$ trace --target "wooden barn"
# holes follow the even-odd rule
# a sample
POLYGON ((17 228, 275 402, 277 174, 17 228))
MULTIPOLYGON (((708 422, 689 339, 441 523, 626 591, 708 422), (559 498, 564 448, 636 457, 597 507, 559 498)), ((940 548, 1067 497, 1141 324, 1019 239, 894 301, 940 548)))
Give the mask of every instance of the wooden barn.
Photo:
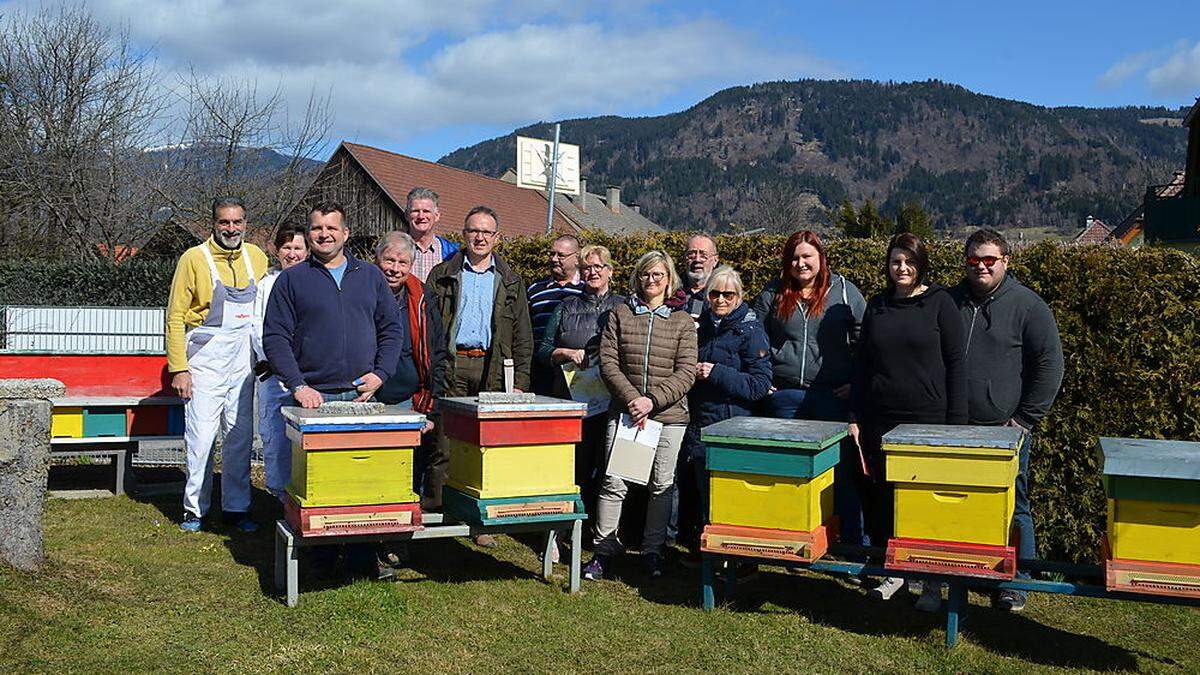
MULTIPOLYGON (((501 230, 510 237, 545 234, 548 203, 543 193, 518 187, 502 180, 435 163, 355 143, 342 142, 325 165, 300 203, 305 210, 321 201, 337 201, 346 207, 348 219, 354 238, 372 238, 388 231, 405 229, 404 210, 407 192, 418 186, 431 188, 439 195, 441 217, 436 234, 448 235, 460 232, 467 212, 474 206, 485 205, 495 209, 500 217, 501 230)), ((581 228, 556 209, 553 230, 562 233, 577 233, 581 228)))

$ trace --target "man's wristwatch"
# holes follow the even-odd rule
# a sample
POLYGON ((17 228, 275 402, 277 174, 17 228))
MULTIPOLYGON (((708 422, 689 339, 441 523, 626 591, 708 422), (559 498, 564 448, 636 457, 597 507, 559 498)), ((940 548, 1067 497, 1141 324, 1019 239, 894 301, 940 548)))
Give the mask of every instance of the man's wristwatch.
POLYGON ((304 389, 309 388, 309 385, 305 384, 301 384, 291 390, 292 395, 294 396, 304 389))

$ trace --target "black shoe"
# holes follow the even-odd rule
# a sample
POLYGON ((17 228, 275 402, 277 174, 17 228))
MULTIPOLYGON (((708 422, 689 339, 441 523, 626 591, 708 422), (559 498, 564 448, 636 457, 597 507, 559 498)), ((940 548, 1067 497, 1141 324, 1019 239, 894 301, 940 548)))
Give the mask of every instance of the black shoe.
POLYGON ((650 577, 657 579, 664 575, 666 568, 666 561, 663 555, 654 553, 649 553, 644 556, 644 565, 650 577))
POLYGON ((1026 594, 1019 591, 1011 590, 1002 590, 993 597, 992 607, 997 610, 1018 613, 1024 610, 1027 598, 1026 594))

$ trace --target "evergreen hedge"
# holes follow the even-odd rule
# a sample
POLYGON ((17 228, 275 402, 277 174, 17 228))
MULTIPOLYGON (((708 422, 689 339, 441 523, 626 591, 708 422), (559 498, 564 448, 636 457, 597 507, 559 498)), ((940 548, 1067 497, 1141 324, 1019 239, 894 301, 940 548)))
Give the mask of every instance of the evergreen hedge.
MULTIPOLYGON (((1016 253, 1010 272, 1046 299, 1058 320, 1066 359, 1065 379, 1059 398, 1036 434, 1032 460, 1032 501, 1039 533, 1039 551, 1042 556, 1079 561, 1094 560, 1105 521, 1105 503, 1095 450, 1099 435, 1200 440, 1200 350, 1200 259, 1189 253, 1157 248, 1070 247, 1045 242, 1016 253)), ((102 263, 0 263, 0 304, 53 304, 154 306, 164 304, 174 262, 136 259, 115 267, 102 263)), ((751 296, 778 273, 778 257, 784 237, 723 235, 717 238, 722 260, 740 270, 751 296)), ((830 243, 831 265, 861 287, 867 297, 882 290, 884 242, 877 240, 837 240, 830 243)), ((615 285, 624 288, 636 257, 648 250, 662 247, 679 263, 686 244, 685 234, 673 232, 634 237, 590 236, 589 241, 610 247, 616 264, 615 285)), ((530 283, 544 275, 547 238, 509 239, 502 243, 502 254, 530 283)), ((943 241, 930 247, 935 279, 949 285, 961 277, 961 244, 943 241)))

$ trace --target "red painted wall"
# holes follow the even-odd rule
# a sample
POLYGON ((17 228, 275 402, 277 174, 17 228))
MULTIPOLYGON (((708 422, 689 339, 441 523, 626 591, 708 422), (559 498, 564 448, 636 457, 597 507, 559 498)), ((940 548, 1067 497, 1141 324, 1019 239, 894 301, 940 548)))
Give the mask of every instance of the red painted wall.
POLYGON ((43 354, 0 354, 0 378, 51 378, 64 382, 68 396, 138 396, 171 395, 165 355, 65 355, 43 354))

